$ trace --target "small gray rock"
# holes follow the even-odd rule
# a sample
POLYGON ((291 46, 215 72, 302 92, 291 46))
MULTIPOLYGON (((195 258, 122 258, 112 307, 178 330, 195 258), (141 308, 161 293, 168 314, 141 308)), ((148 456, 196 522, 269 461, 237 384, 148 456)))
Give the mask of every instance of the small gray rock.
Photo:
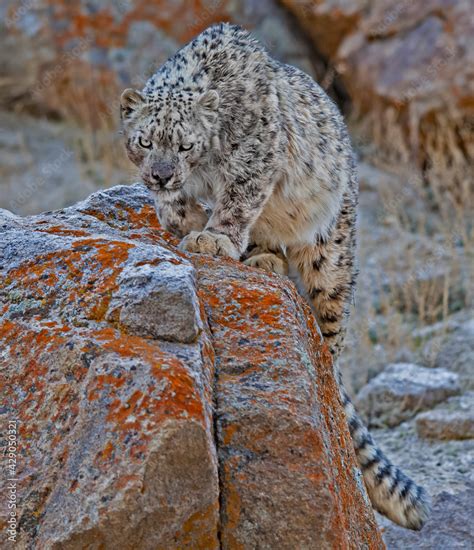
POLYGON ((461 393, 457 374, 441 369, 434 369, 422 367, 409 363, 399 363, 387 366, 385 370, 369 382, 357 395, 356 401, 359 411, 366 416, 370 425, 378 427, 385 426, 395 426, 415 416, 417 412, 429 409, 451 396, 461 393))
MULTIPOLYGON (((119 290, 114 295, 109 308, 107 319, 112 320, 118 308, 120 324, 128 329, 135 335, 145 336, 183 343, 193 343, 202 331, 202 324, 199 314, 199 303, 196 293, 194 269, 192 265, 172 263, 164 259, 155 266, 150 261, 141 265, 126 266, 123 270, 119 279, 119 290)), ((166 250, 162 252, 170 255, 166 250)))
POLYGON ((474 438, 474 392, 468 392, 467 394, 449 399, 446 403, 436 409, 419 414, 416 418, 416 427, 418 435, 425 438, 442 440, 465 439, 469 439, 474 438))

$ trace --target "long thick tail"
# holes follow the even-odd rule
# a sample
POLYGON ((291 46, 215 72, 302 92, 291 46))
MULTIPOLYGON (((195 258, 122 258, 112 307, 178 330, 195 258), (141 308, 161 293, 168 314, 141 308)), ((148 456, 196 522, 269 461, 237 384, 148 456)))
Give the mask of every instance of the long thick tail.
POLYGON ((419 530, 427 520, 430 510, 428 497, 423 488, 417 485, 398 468, 394 466, 376 445, 371 435, 357 414, 343 385, 337 364, 337 359, 343 347, 344 342, 345 326, 355 282, 354 253, 355 245, 355 197, 348 192, 345 197, 344 207, 333 234, 327 242, 318 242, 287 247, 287 255, 289 263, 299 274, 298 283, 303 293, 307 296, 318 321, 319 327, 333 357, 335 373, 339 386, 341 399, 344 406, 356 454, 370 499, 375 509, 399 525, 412 529, 419 530))
POLYGON ((420 530, 430 515, 430 505, 428 496, 424 489, 413 481, 397 467, 393 465, 376 444, 370 433, 361 420, 341 382, 340 376, 338 376, 342 402, 347 416, 349 427, 357 458, 371 502, 374 508, 394 522, 406 528, 420 530))

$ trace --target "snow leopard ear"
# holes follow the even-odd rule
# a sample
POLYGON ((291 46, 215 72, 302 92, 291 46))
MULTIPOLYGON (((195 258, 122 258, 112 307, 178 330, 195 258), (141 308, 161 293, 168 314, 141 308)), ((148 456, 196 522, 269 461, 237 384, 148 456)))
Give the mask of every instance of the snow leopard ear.
POLYGON ((120 99, 121 111, 121 119, 128 118, 132 115, 132 113, 142 106, 145 102, 145 98, 136 90, 129 88, 124 90, 122 94, 120 99))
POLYGON ((216 121, 217 115, 217 111, 219 104, 219 96, 217 91, 213 90, 208 90, 201 95, 198 100, 198 104, 201 110, 203 115, 207 121, 212 122, 216 121))

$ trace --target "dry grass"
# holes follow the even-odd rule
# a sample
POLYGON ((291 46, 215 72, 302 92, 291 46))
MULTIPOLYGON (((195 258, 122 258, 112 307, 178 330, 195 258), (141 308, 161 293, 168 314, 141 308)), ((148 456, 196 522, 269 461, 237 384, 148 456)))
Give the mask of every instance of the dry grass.
POLYGON ((41 100, 48 108, 48 116, 52 113, 66 122, 74 125, 81 129, 73 145, 74 151, 80 163, 84 176, 95 181, 98 187, 108 187, 118 182, 122 178, 124 182, 136 179, 135 170, 125 155, 122 141, 119 131, 119 99, 121 90, 114 73, 95 69, 89 64, 77 60, 73 65, 65 67, 49 86, 41 92, 42 96, 41 100))
POLYGON ((467 184, 467 178, 458 180, 463 184, 457 189, 462 191, 462 200, 447 191, 441 192, 435 184, 426 186, 426 177, 410 177, 406 171, 402 174, 402 181, 407 182, 411 187, 413 194, 404 201, 393 202, 395 189, 381 189, 382 196, 392 196, 392 203, 397 205, 393 214, 398 231, 396 237, 402 238, 406 235, 415 237, 421 246, 410 247, 406 251, 408 265, 411 275, 402 289, 401 297, 398 292, 392 288, 393 303, 404 313, 415 313, 420 325, 432 323, 446 318, 449 314, 471 305, 473 301, 471 286, 474 248, 474 186, 467 184))
POLYGON ((472 200, 474 181, 472 170, 474 163, 474 141, 472 137, 474 128, 474 112, 470 115, 451 107, 448 113, 441 110, 431 110, 406 103, 394 104, 387 104, 380 100, 375 102, 370 112, 361 114, 354 110, 351 115, 351 123, 361 140, 372 144, 373 148, 370 160, 374 164, 385 167, 415 166, 423 175, 423 180, 432 195, 429 199, 436 202, 437 207, 449 211, 452 203, 461 204, 468 199, 472 200))
POLYGON ((81 157, 82 163, 86 171, 99 164, 101 172, 100 176, 106 188, 116 181, 115 175, 118 171, 129 177, 132 170, 131 166, 124 152, 122 140, 118 130, 119 122, 119 102, 120 90, 113 77, 105 78, 103 73, 94 72, 89 65, 84 68, 85 74, 80 86, 76 85, 77 68, 74 69, 74 80, 68 81, 69 85, 57 88, 58 102, 64 117, 80 125, 84 131, 76 145, 77 150, 81 157))
POLYGON ((460 161, 456 164, 457 178, 454 193, 447 190, 448 175, 444 180, 444 190, 436 182, 441 179, 443 170, 447 169, 446 158, 433 147, 430 153, 433 163, 428 172, 420 173, 416 166, 399 163, 397 171, 384 155, 375 155, 371 144, 369 157, 371 162, 388 169, 397 176, 388 182, 382 181, 376 188, 372 208, 377 211, 375 226, 363 228, 360 245, 361 274, 356 307, 350 327, 348 344, 342 367, 346 372, 348 386, 355 391, 391 361, 422 360, 426 340, 420 334, 424 328, 439 322, 436 334, 447 332, 452 316, 466 318, 473 309, 474 303, 474 187, 471 176, 460 161))

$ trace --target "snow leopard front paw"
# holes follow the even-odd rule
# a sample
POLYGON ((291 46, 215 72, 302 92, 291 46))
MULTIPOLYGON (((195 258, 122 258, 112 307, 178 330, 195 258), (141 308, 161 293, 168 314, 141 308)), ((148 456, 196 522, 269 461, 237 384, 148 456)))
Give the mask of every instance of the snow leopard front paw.
POLYGON ((216 256, 230 257, 234 259, 239 259, 240 255, 237 249, 231 241, 226 235, 212 232, 204 230, 203 232, 193 231, 186 236, 180 243, 180 249, 187 252, 204 254, 216 256))
POLYGON ((248 258, 243 263, 248 266, 258 268, 281 275, 288 276, 288 263, 286 259, 282 256, 269 252, 265 253, 257 254, 248 258))

